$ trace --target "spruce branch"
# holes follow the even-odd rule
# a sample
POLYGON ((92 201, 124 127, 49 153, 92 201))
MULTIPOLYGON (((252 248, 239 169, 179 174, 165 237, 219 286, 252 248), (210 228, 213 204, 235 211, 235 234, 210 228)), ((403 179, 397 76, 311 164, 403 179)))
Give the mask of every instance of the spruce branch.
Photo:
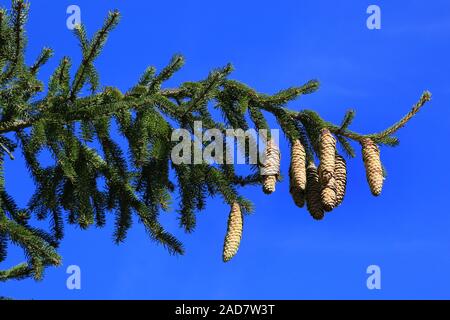
POLYGON ((13 0, 12 5, 13 10, 11 16, 12 30, 14 42, 14 50, 12 54, 12 58, 8 67, 6 71, 1 75, 0 79, 0 83, 2 84, 10 80, 13 76, 19 66, 22 62, 23 58, 23 50, 25 46, 25 39, 23 34, 24 30, 24 25, 26 21, 28 6, 29 8, 29 4, 23 0, 13 0))
POLYGON ((414 115, 416 115, 425 104, 427 102, 431 100, 431 94, 429 91, 425 91, 422 95, 419 100, 412 108, 410 112, 406 114, 403 118, 393 125, 385 130, 378 134, 376 134, 377 137, 382 138, 390 136, 405 125, 414 115))
POLYGON ((0 270, 0 282, 5 282, 9 280, 19 280, 24 279, 30 277, 33 273, 33 269, 29 267, 30 266, 26 263, 22 263, 8 269, 6 270, 0 270))
POLYGON ((74 101, 77 95, 81 89, 85 81, 86 81, 87 73, 92 66, 93 60, 99 55, 102 48, 106 41, 108 35, 117 25, 120 19, 120 15, 118 11, 114 11, 109 13, 107 18, 102 28, 97 32, 92 41, 88 43, 83 34, 84 27, 77 26, 79 38, 81 39, 81 44, 83 51, 83 57, 82 61, 73 81, 70 96, 70 100, 74 101))
POLYGON ((207 78, 202 85, 201 89, 197 91, 189 102, 185 106, 185 111, 181 117, 182 118, 196 109, 198 106, 211 98, 212 91, 222 84, 222 82, 225 78, 227 76, 232 72, 233 68, 231 64, 229 64, 222 69, 214 71, 207 78))
MULTIPOLYGON (((425 104, 427 102, 431 100, 431 94, 429 91, 425 91, 409 112, 402 118, 392 126, 378 133, 362 134, 351 131, 347 129, 343 130, 343 126, 338 126, 326 121, 319 117, 318 120, 318 124, 329 129, 332 133, 360 142, 365 138, 369 138, 379 144, 384 144, 394 146, 399 142, 395 137, 391 136, 415 116, 425 104)), ((307 111, 296 112, 289 110, 291 116, 302 122, 306 122, 312 117, 307 111)))
MULTIPOLYGON (((303 145, 303 168, 306 164, 307 176, 314 187, 313 193, 296 195, 313 201, 316 219, 323 218, 320 195, 321 191, 333 192, 332 183, 322 190, 318 179, 323 180, 322 168, 317 169, 313 160, 321 157, 323 132, 328 136, 327 160, 335 159, 335 143, 332 133, 345 153, 351 157, 355 155, 351 142, 359 142, 363 147, 364 160, 369 172, 368 179, 374 194, 379 194, 383 180, 378 145, 396 146, 399 140, 393 135, 408 122, 432 96, 428 91, 424 93, 408 114, 388 128, 378 133, 361 134, 348 129, 356 113, 348 111, 339 125, 325 120, 314 110, 289 110, 286 105, 306 94, 314 93, 320 85, 316 79, 299 86, 281 90, 272 95, 261 93, 238 81, 229 79, 232 68, 231 64, 211 72, 204 80, 185 82, 174 88, 164 88, 164 84, 184 65, 184 58, 178 54, 157 74, 155 67, 148 67, 134 85, 124 93, 113 87, 107 87, 100 91, 100 77, 93 63, 101 52, 110 32, 118 23, 119 15, 118 11, 110 12, 102 28, 90 40, 83 26, 77 26, 74 32, 80 44, 82 60, 72 79, 70 58, 63 57, 48 82, 48 91, 41 100, 35 96, 43 87, 37 76, 38 72, 51 57, 52 51, 46 47, 31 66, 25 66, 23 58, 26 43, 24 25, 27 15, 27 6, 23 0, 14 0, 11 14, 0 9, 0 160, 0 263, 6 259, 7 245, 11 242, 23 247, 28 262, 0 272, 0 281, 31 276, 40 279, 46 266, 60 265, 61 259, 55 251, 64 234, 64 220, 85 229, 94 225, 105 226, 107 213, 115 217, 114 239, 117 244, 124 241, 135 217, 143 224, 151 239, 167 248, 171 254, 184 254, 183 244, 163 227, 159 220, 161 212, 168 211, 174 201, 181 226, 187 232, 192 232, 196 226, 197 213, 205 208, 209 197, 218 196, 229 206, 239 206, 241 214, 251 213, 252 203, 241 195, 241 187, 264 184, 266 179, 261 175, 259 165, 249 165, 247 173, 237 174, 233 164, 201 162, 195 165, 174 163, 170 153, 176 144, 170 138, 175 128, 186 129, 191 137, 194 132, 194 121, 202 121, 202 130, 217 129, 222 132, 228 129, 272 129, 266 116, 273 116, 292 147, 294 143, 303 145), (10 136, 17 138, 21 152, 35 184, 36 190, 25 208, 20 208, 4 187, 3 160, 7 154, 12 160, 16 145, 10 136), (30 225, 31 217, 50 220, 50 232, 34 228, 30 225), (44 150, 49 151, 54 163, 41 163, 38 154, 44 150), (223 121, 215 121, 211 108, 222 111, 223 121), (115 123, 126 144, 119 144, 115 134, 115 123), (80 98, 80 92, 87 85, 92 91, 80 98), (88 147, 92 142, 97 148, 88 147)), ((250 138, 238 140, 238 149, 248 162, 250 145, 259 146, 250 138)), ((340 191, 345 181, 345 161, 340 161, 340 191)), ((332 207, 332 194, 328 193, 328 205, 332 207)), ((203 140, 200 147, 205 148, 209 143, 203 140)), ((222 150, 225 157, 232 151, 222 150)), ((279 169, 279 156, 276 165, 279 169)))
POLYGON ((34 64, 30 67, 30 71, 32 75, 36 74, 43 65, 51 58, 53 54, 53 50, 49 48, 43 48, 39 56, 34 64))
POLYGON ((151 80, 148 86, 148 91, 149 93, 153 93, 159 90, 160 90, 162 83, 172 77, 174 73, 181 69, 182 66, 184 65, 185 61, 183 56, 179 54, 173 56, 169 64, 155 77, 151 80))
POLYGON ((345 131, 349 126, 352 122, 355 116, 355 111, 353 110, 348 110, 345 115, 338 132, 336 133, 339 134, 339 132, 345 131))

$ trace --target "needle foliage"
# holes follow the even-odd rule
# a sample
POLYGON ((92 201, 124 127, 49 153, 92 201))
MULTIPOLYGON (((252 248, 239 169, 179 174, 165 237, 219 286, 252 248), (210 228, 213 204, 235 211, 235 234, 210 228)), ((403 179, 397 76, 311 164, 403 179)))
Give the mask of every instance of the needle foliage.
POLYGON ((318 151, 318 137, 321 129, 328 127, 349 156, 355 156, 351 141, 359 141, 368 137, 379 145, 395 146, 399 142, 394 135, 431 97, 426 91, 409 114, 391 127, 378 133, 365 135, 347 129, 354 118, 354 111, 349 111, 338 126, 326 121, 312 110, 293 111, 286 108, 287 103, 316 91, 319 86, 318 81, 312 80, 303 85, 286 89, 272 95, 262 94, 240 82, 228 79, 232 69, 231 64, 214 70, 201 81, 182 83, 178 88, 165 88, 164 83, 183 67, 184 59, 179 55, 174 56, 166 67, 158 71, 152 67, 145 70, 137 83, 126 92, 110 87, 102 87, 95 63, 103 48, 110 33, 118 24, 120 16, 117 11, 110 12, 100 30, 89 39, 83 26, 78 26, 73 30, 82 51, 82 62, 73 69, 70 57, 63 57, 47 82, 38 79, 39 72, 54 53, 45 47, 31 65, 24 60, 26 45, 25 25, 30 5, 23 0, 13 0, 10 8, 0 10, 0 263, 6 259, 9 245, 14 244, 24 249, 26 261, 0 271, 0 281, 31 277, 41 279, 46 266, 58 266, 62 261, 55 248, 64 235, 64 223, 74 224, 84 229, 105 224, 107 214, 113 215, 115 220, 114 241, 119 243, 125 240, 134 216, 143 224, 150 238, 173 254, 180 254, 184 252, 182 243, 164 228, 159 221, 159 213, 175 206, 181 228, 188 232, 195 230, 197 212, 204 210, 208 197, 219 196, 229 205, 238 203, 243 213, 250 213, 253 205, 239 193, 242 187, 261 184, 261 179, 254 165, 248 175, 237 175, 233 165, 216 165, 205 163, 190 165, 173 163, 170 156, 174 142, 170 139, 174 129, 183 128, 194 134, 194 121, 202 121, 204 130, 212 128, 268 129, 267 115, 272 114, 290 142, 300 139, 306 148, 309 158, 316 158, 318 151), (35 191, 25 208, 20 208, 5 188, 3 166, 5 161, 12 161, 16 153, 21 153, 35 185, 35 191), (40 230, 30 225, 33 219, 50 221, 49 231, 40 230), (41 163, 37 155, 44 150, 52 155, 54 163, 41 163), (112 138, 115 129, 128 141, 125 147, 112 138), (216 121, 211 110, 219 110, 224 120, 216 121))

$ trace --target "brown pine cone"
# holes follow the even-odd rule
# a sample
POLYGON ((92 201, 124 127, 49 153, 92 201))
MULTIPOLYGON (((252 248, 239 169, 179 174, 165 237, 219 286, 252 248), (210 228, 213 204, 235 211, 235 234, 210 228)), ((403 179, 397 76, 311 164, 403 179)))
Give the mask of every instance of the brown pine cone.
POLYGON ((307 174, 306 196, 306 200, 307 208, 311 215, 314 219, 319 220, 323 219, 324 215, 324 211, 322 207, 321 194, 321 189, 317 169, 313 161, 310 161, 306 170, 307 174))
POLYGON ((301 208, 304 206, 305 202, 305 192, 301 190, 291 186, 290 188, 290 192, 295 204, 300 208, 301 208))
POLYGON ((303 146, 299 140, 295 140, 292 145, 291 152, 291 161, 289 175, 290 173, 290 192, 295 204, 300 208, 304 206, 305 202, 306 175, 306 154, 305 150, 303 146))
POLYGON ((328 212, 332 211, 336 206, 337 198, 336 185, 336 181, 334 177, 332 176, 326 185, 322 187, 321 194, 321 196, 322 206, 325 211, 328 212))
POLYGON ((335 183, 336 189, 336 206, 340 205, 342 202, 344 198, 346 190, 347 178, 346 162, 344 158, 336 153, 335 168, 335 175, 334 173, 336 184, 335 183))
POLYGON ((232 206, 231 211, 229 215, 227 231, 225 238, 223 252, 223 261, 226 262, 232 259, 236 253, 237 253, 242 236, 243 224, 243 219, 241 211, 239 204, 236 201, 232 206))
POLYGON ((268 175, 263 177, 263 191, 265 194, 269 194, 273 193, 276 189, 276 183, 277 179, 275 175, 268 175))
POLYGON ((291 184, 297 189, 304 191, 306 187, 306 155, 305 148, 299 140, 295 140, 292 145, 291 152, 291 162, 290 166, 291 184))
POLYGON ((368 138, 364 138, 361 142, 363 159, 365 165, 366 173, 367 180, 371 191, 374 196, 377 196, 381 194, 384 179, 382 166, 380 158, 380 152, 378 146, 372 140, 368 138))
POLYGON ((264 162, 261 168, 261 173, 264 177, 263 178, 263 189, 264 193, 269 194, 275 191, 275 185, 278 177, 280 173, 280 153, 279 149, 277 145, 273 140, 269 140, 266 147, 265 152, 265 157, 264 162))
POLYGON ((334 174, 335 163, 336 145, 336 140, 329 130, 326 128, 322 128, 320 135, 320 143, 319 147, 320 157, 319 174, 320 182, 324 185, 329 181, 334 174))

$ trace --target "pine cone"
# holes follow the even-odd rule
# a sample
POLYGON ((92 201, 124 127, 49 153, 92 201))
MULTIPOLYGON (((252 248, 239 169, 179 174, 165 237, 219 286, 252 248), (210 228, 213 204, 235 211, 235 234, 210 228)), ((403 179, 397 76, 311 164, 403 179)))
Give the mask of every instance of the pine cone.
POLYGON ((266 194, 270 194, 274 192, 276 188, 276 180, 277 180, 276 176, 273 175, 263 176, 263 192, 266 194))
POLYGON ((306 200, 307 208, 311 215, 314 219, 319 220, 323 219, 324 213, 322 206, 321 197, 321 189, 317 169, 313 161, 310 161, 306 170, 307 175, 306 196, 306 200))
POLYGON ((336 184, 335 183, 336 189, 336 206, 340 205, 342 202, 344 198, 346 189, 347 179, 346 161, 343 157, 337 154, 336 153, 335 168, 335 173, 334 173, 336 184))
POLYGON ((378 147, 370 138, 366 138, 361 141, 362 149, 363 160, 365 165, 366 173, 367 180, 373 195, 377 196, 381 194, 384 179, 382 166, 380 158, 380 152, 378 147))
POLYGON ((320 135, 320 143, 319 150, 320 154, 319 177, 322 184, 325 185, 331 178, 334 174, 335 163, 336 145, 336 140, 329 130, 326 128, 322 128, 320 135))
POLYGON ((241 211, 239 204, 236 201, 232 206, 228 221, 227 231, 224 243, 223 254, 223 261, 226 262, 232 259, 236 253, 237 253, 242 236, 243 224, 243 219, 241 211))
POLYGON ((306 187, 306 153, 303 145, 299 140, 295 140, 292 145, 291 153, 291 157, 290 172, 291 178, 290 183, 297 189, 304 191, 306 187))
POLYGON ((269 140, 267 143, 264 162, 261 168, 261 173, 264 177, 263 178, 263 189, 264 193, 269 194, 275 191, 275 184, 280 172, 280 152, 278 147, 273 140, 269 140))
POLYGON ((322 206, 325 211, 328 212, 332 211, 336 206, 337 201, 336 182, 335 178, 332 176, 326 185, 322 187, 321 194, 321 196, 322 206))
POLYGON ((304 206, 305 202, 305 192, 299 189, 295 188, 291 186, 290 188, 290 192, 295 204, 300 208, 301 208, 304 206))
POLYGON ((292 145, 291 154, 291 162, 289 174, 290 174, 290 192, 295 203, 300 208, 304 206, 305 202, 306 175, 306 154, 305 150, 303 146, 299 140, 295 140, 292 145))

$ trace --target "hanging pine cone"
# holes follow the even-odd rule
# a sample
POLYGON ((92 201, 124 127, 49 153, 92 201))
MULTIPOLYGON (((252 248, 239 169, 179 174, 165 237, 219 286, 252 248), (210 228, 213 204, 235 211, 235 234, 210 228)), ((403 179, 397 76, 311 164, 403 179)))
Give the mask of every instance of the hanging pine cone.
POLYGON ((243 225, 243 219, 241 211, 239 204, 236 201, 232 206, 228 221, 227 231, 224 243, 223 254, 223 261, 226 262, 232 259, 238 250, 242 235, 243 225))
POLYGON ((333 175, 326 185, 322 187, 321 194, 321 196, 322 206, 325 211, 328 212, 332 211, 336 206, 337 201, 336 182, 336 181, 333 175))
POLYGON ((346 161, 343 157, 337 154, 336 153, 335 166, 335 171, 334 175, 336 183, 335 185, 336 187, 336 206, 340 205, 342 202, 344 198, 346 189, 347 179, 346 161))
POLYGON ((306 170, 307 175, 306 196, 306 200, 307 208, 311 215, 314 219, 319 220, 323 219, 324 213, 322 206, 321 197, 321 189, 317 169, 313 161, 310 161, 306 170))
POLYGON ((336 144, 336 140, 329 130, 326 128, 322 128, 320 135, 320 142, 319 149, 320 155, 319 176, 321 183, 325 185, 331 178, 334 173, 335 164, 336 144))
POLYGON ((361 141, 362 149, 363 160, 365 165, 366 173, 367 180, 373 195, 377 196, 381 194, 384 179, 382 166, 380 158, 380 152, 378 147, 370 138, 366 138, 361 141))
POLYGON ((320 143, 319 147, 320 157, 320 163, 318 171, 320 184, 322 187, 320 192, 320 196, 323 210, 328 212, 332 210, 336 205, 337 196, 336 195, 336 182, 334 176, 335 166, 336 144, 336 140, 329 130, 326 128, 322 128, 320 135, 320 143))
POLYGON ((291 154, 291 162, 290 166, 291 182, 294 186, 296 188, 300 190, 304 191, 306 187, 306 155, 305 148, 299 140, 295 140, 292 145, 291 154))
POLYGON ((276 180, 277 180, 276 176, 270 175, 268 176, 264 176, 263 179, 263 192, 266 194, 270 194, 274 192, 276 188, 276 180))
POLYGON ((279 148, 273 140, 269 140, 266 147, 265 154, 265 160, 263 166, 262 164, 261 173, 264 177, 263 178, 263 192, 267 194, 273 193, 275 190, 275 184, 280 172, 280 155, 279 148))
POLYGON ((305 192, 299 189, 295 188, 291 185, 290 190, 290 192, 295 204, 300 208, 301 208, 304 206, 305 202, 305 192))
POLYGON ((304 148, 302 144, 299 140, 295 140, 292 145, 291 152, 290 177, 290 192, 296 205, 299 207, 303 207, 305 202, 306 174, 306 153, 304 148))

